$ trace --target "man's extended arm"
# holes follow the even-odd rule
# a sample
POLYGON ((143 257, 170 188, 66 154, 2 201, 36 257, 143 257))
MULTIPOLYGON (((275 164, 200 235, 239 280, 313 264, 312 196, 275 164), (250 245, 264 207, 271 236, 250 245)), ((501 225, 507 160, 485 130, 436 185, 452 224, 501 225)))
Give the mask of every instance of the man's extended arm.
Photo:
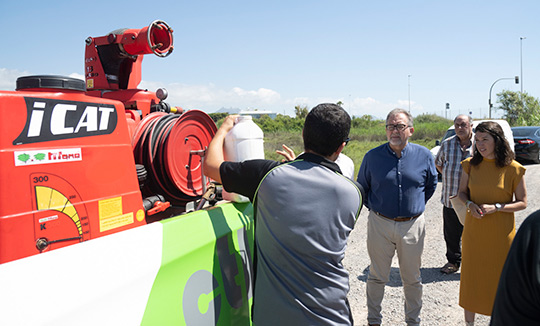
POLYGON ((224 159, 224 141, 227 134, 233 127, 238 116, 236 115, 229 115, 224 121, 221 126, 217 131, 214 137, 210 143, 208 147, 204 162, 203 170, 205 175, 211 178, 221 184, 220 167, 221 163, 223 163, 224 159))

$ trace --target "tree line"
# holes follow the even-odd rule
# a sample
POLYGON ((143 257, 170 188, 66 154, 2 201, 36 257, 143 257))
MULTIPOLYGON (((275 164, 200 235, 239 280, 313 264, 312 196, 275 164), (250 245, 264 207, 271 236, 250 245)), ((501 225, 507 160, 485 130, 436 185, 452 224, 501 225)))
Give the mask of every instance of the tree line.
POLYGON ((502 117, 506 119, 511 126, 535 126, 540 125, 540 104, 538 98, 531 96, 526 92, 515 92, 506 90, 497 94, 497 101, 501 104, 497 109, 503 110, 506 114, 502 117))
MULTIPOLYGON (((540 125, 540 103, 538 99, 531 96, 527 93, 516 92, 505 90, 497 94, 497 101, 501 105, 493 108, 504 111, 503 119, 506 119, 511 126, 527 126, 540 125)), ((302 132, 304 120, 309 111, 308 107, 297 105, 295 108, 295 117, 278 114, 275 119, 265 116, 253 120, 262 129, 264 133, 287 132, 302 132)), ((452 120, 446 119, 433 114, 422 114, 414 118, 415 130, 412 139, 416 139, 437 138, 441 136, 452 123, 452 120)), ((359 117, 353 116, 351 120, 351 133, 357 140, 361 140, 369 135, 369 140, 379 139, 377 138, 385 139, 384 124, 384 120, 378 120, 370 115, 364 115, 359 117)), ((216 123, 219 126, 228 113, 213 113, 209 114, 216 123)))

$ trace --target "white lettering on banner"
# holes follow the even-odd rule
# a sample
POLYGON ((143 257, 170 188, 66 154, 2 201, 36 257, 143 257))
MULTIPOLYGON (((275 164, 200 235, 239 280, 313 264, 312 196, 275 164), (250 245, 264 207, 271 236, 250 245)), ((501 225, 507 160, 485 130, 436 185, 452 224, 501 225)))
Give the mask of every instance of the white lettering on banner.
POLYGON ((85 127, 87 131, 96 131, 97 129, 97 107, 93 106, 88 106, 83 113, 83 114, 80 119, 75 130, 75 133, 79 132, 79 131, 81 127, 85 127))
POLYGON ((73 127, 67 127, 65 126, 67 111, 77 111, 77 105, 65 104, 56 104, 52 111, 50 126, 51 133, 54 135, 67 134, 73 133, 73 127))
POLYGON ((40 98, 34 98, 26 97, 27 118, 26 125, 17 138, 13 140, 13 144, 17 145, 57 140, 109 134, 113 133, 118 123, 118 118, 116 110, 113 104, 80 102, 63 100, 40 98))
MULTIPOLYGON (((40 135, 42 122, 43 122, 44 111, 42 110, 33 110, 28 131, 28 137, 37 137, 40 135)), ((35 102, 34 104, 34 108, 43 108, 45 107, 45 103, 43 102, 35 102)))
POLYGON ((107 130, 109 127, 109 120, 110 114, 114 112, 114 109, 112 108, 104 107, 100 107, 99 110, 102 114, 101 121, 100 120, 99 130, 107 130))

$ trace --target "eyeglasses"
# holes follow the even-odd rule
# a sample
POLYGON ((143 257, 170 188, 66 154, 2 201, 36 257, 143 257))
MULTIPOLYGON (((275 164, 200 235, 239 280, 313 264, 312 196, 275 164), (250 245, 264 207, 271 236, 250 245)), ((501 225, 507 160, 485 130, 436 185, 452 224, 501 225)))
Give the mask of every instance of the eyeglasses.
POLYGON ((459 128, 463 129, 469 126, 469 124, 465 123, 461 123, 463 124, 457 124, 453 125, 456 127, 454 128, 459 128))
POLYGON ((347 138, 344 140, 345 144, 346 146, 350 140, 350 138, 347 138))
POLYGON ((404 124, 387 124, 386 126, 386 130, 391 131, 397 130, 400 131, 404 131, 408 126, 404 124))

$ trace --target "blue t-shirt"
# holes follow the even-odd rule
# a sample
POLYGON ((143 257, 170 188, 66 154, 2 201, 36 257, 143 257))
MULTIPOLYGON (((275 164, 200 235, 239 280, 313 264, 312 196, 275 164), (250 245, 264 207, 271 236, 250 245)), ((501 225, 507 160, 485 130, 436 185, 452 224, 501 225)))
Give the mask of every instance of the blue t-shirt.
POLYGON ((357 179, 364 189, 367 196, 366 205, 369 209, 391 218, 416 216, 424 212, 426 202, 432 197, 437 185, 437 173, 432 154, 426 147, 409 142, 402 151, 401 158, 398 158, 387 142, 369 151, 365 156, 362 162, 357 179))

